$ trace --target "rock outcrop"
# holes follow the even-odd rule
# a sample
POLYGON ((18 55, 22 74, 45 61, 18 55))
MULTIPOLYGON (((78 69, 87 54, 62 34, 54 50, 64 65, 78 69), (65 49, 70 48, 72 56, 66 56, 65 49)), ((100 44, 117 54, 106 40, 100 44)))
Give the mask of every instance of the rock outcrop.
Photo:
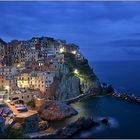
POLYGON ((50 138, 57 139, 55 138, 60 139, 71 138, 73 135, 79 131, 84 130, 91 129, 89 128, 94 127, 98 125, 99 125, 99 123, 94 121, 92 118, 88 118, 82 117, 80 118, 74 122, 70 124, 65 128, 61 128, 57 130, 53 133, 47 134, 44 133, 43 135, 40 135, 33 137, 30 138, 37 138, 35 139, 39 138, 37 139, 43 138, 47 138, 52 139, 50 138))
POLYGON ((16 121, 15 119, 14 125, 13 123, 12 127, 18 130, 21 130, 25 133, 29 133, 36 132, 44 130, 48 128, 48 123, 46 121, 42 121, 38 115, 33 115, 25 119, 23 120, 25 121, 16 121))
POLYGON ((73 115, 76 115, 77 113, 77 111, 70 106, 65 104, 66 103, 64 103, 57 101, 47 101, 43 103, 38 112, 39 112, 39 114, 41 118, 42 119, 46 121, 61 120, 67 117, 69 117, 73 115))
POLYGON ((102 123, 106 125, 108 125, 109 124, 108 119, 107 117, 103 117, 102 119, 101 117, 101 121, 100 119, 101 123, 102 123))
POLYGON ((49 125, 46 121, 43 121, 39 122, 39 127, 40 131, 46 130, 49 126, 49 125))
POLYGON ((92 81, 93 80, 86 80, 82 82, 82 80, 80 83, 81 87, 81 91, 85 94, 89 93, 90 92, 95 92, 100 94, 102 90, 101 85, 97 77, 92 81))
POLYGON ((63 100, 61 101, 68 99, 78 96, 80 93, 80 81, 77 77, 73 76, 72 76, 69 74, 65 75, 63 75, 56 91, 56 99, 59 100, 63 100))

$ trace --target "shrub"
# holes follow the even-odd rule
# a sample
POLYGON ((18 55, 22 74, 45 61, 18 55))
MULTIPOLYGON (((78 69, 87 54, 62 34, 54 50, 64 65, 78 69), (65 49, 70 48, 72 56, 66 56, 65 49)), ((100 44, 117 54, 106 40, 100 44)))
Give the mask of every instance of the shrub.
POLYGON ((35 108, 35 104, 34 100, 30 101, 26 104, 29 106, 33 108, 35 108))
POLYGON ((74 69, 78 69, 79 73, 82 77, 87 77, 85 78, 93 81, 96 77, 94 73, 92 67, 91 69, 88 63, 88 61, 89 60, 85 59, 81 61, 82 60, 76 60, 75 55, 70 53, 64 53, 65 59, 66 59, 65 63, 68 67, 70 71, 70 73, 73 73, 74 69))
POLYGON ((20 130, 14 129, 16 128, 7 127, 7 128, 4 134, 2 135, 0 135, 0 138, 7 139, 26 139, 30 137, 25 136, 23 132, 20 130))

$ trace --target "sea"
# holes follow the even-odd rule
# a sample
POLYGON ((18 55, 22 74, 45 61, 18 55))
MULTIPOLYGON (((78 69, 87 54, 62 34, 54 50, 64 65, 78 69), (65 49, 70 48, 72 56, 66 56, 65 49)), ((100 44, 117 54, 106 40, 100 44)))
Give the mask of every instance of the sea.
MULTIPOLYGON (((93 97, 86 100, 82 102, 78 102, 71 105, 79 112, 78 115, 72 117, 67 119, 62 123, 60 122, 56 123, 56 126, 60 127, 60 125, 67 124, 75 120, 81 116, 83 116, 87 117, 91 116, 96 120, 98 120, 103 117, 108 117, 109 119, 109 126, 101 125, 90 129, 85 131, 81 131, 72 138, 89 138, 102 139, 107 138, 105 139, 113 138, 111 139, 122 138, 127 138, 125 139, 134 138, 140 138, 140 105, 132 103, 119 99, 118 99, 111 97, 103 96, 101 97, 93 97)), ((100 61, 96 62, 90 62, 90 64, 99 79, 101 83, 104 82, 110 84, 119 92, 125 92, 139 96, 140 96, 140 61, 100 61)))

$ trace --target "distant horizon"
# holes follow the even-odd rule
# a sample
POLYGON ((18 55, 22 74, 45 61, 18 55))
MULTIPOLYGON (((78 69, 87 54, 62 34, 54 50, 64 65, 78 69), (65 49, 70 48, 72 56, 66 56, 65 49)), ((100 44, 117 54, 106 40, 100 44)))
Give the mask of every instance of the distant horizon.
POLYGON ((93 60, 89 61, 89 63, 96 62, 127 62, 136 61, 140 61, 140 60, 134 60, 130 59, 132 60, 93 60))

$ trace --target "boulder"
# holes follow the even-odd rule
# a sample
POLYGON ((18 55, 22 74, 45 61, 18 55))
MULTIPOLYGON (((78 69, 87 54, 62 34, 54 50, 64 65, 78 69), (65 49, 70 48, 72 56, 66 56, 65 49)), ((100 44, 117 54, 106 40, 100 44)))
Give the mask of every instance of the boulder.
POLYGON ((64 103, 57 101, 47 101, 43 103, 38 112, 39 112, 39 115, 43 120, 48 121, 61 120, 67 117, 69 117, 73 115, 76 115, 78 112, 70 106, 64 103))
POLYGON ((23 130, 22 124, 17 122, 18 123, 15 123, 12 127, 18 130, 23 130))
POLYGON ((40 121, 42 122, 39 122, 39 127, 40 131, 46 130, 49 126, 48 122, 44 121, 40 121))
POLYGON ((108 125, 108 118, 105 117, 101 119, 101 123, 106 124, 104 125, 108 125))
POLYGON ((95 121, 91 118, 80 117, 79 119, 78 117, 78 119, 74 124, 78 127, 76 128, 81 129, 82 128, 83 129, 87 129, 94 126, 99 125, 99 123, 95 121))

